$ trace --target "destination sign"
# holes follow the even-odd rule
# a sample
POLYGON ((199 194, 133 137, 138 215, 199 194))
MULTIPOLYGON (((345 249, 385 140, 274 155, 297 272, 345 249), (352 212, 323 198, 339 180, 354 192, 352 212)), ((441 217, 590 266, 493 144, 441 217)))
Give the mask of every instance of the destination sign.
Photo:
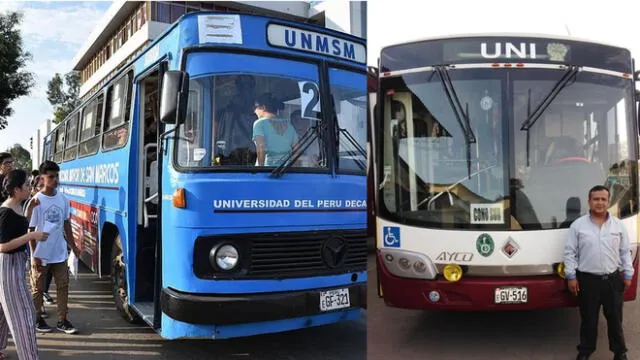
POLYGON ((366 63, 366 49, 364 45, 359 43, 321 33, 316 32, 293 27, 276 24, 269 24, 267 28, 267 39, 269 44, 273 46, 334 57, 364 64, 366 63))
POLYGON ((533 60, 545 60, 549 62, 569 62, 571 46, 561 41, 544 43, 539 41, 521 41, 515 42, 498 40, 494 40, 457 42, 445 43, 443 46, 443 57, 445 60, 456 61, 463 59, 499 61, 509 61, 513 62, 533 60))
POLYGON ((433 65, 443 65, 504 62, 513 63, 546 63, 569 64, 592 67, 627 73, 632 73, 632 65, 631 54, 627 49, 601 44, 560 39, 527 37, 466 37, 446 39, 429 40, 392 46, 384 48, 381 54, 381 71, 385 72, 423 67, 433 65))
POLYGON ((286 199, 219 199, 213 201, 213 206, 214 210, 262 210, 269 211, 287 209, 291 210, 298 209, 366 209, 367 204, 365 199, 296 199, 292 200, 286 199))

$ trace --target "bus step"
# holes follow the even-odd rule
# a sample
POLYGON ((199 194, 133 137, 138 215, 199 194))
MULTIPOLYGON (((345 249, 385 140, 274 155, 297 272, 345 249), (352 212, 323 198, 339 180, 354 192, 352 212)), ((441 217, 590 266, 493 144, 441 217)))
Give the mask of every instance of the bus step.
POLYGON ((140 316, 148 325, 153 326, 154 318, 154 302, 138 302, 132 305, 137 312, 140 316))

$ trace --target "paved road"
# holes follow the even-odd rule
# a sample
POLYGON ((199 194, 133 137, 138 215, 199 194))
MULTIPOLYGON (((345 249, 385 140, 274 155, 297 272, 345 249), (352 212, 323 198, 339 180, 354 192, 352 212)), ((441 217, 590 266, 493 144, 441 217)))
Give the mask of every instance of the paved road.
MULTIPOLYGON (((411 360, 416 359, 426 360, 435 359, 441 360, 454 359, 546 360, 575 359, 579 328, 579 316, 576 309, 562 309, 542 311, 516 312, 441 313, 425 311, 397 309, 386 307, 376 294, 374 258, 371 254, 369 261, 369 293, 367 314, 368 332, 368 360, 389 359, 411 360)), ((625 318, 624 327, 630 359, 640 359, 640 301, 625 303, 624 314, 625 318)), ((604 318, 600 320, 598 348, 590 360, 613 359, 613 354, 609 352, 604 318)))
MULTIPOLYGON (((119 317, 112 303, 108 280, 100 280, 81 266, 81 273, 77 280, 72 280, 70 295, 70 319, 80 332, 74 335, 68 335, 58 332, 37 335, 42 359, 86 360, 117 359, 155 359, 260 360, 310 360, 321 359, 325 360, 344 359, 364 360, 366 348, 366 324, 364 312, 361 320, 292 332, 221 341, 187 340, 172 341, 162 340, 156 333, 145 326, 130 325, 119 317)), ((51 316, 48 320, 50 325, 54 326, 55 305, 47 306, 47 311, 51 316)), ((18 358, 11 342, 7 352, 13 360, 18 358)), ((51 294, 56 294, 53 283, 51 294)))

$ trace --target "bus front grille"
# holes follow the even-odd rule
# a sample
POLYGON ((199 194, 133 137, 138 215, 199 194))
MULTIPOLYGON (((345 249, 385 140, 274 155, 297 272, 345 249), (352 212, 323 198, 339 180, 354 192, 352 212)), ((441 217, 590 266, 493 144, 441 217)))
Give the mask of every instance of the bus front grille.
POLYGON ((205 237, 197 239, 194 251, 194 271, 198 277, 208 279, 257 279, 274 278, 278 279, 330 275, 365 271, 367 260, 367 244, 366 229, 358 230, 264 233, 205 237), (210 249, 221 243, 231 243, 239 249, 241 254, 241 264, 237 271, 226 273, 217 270, 210 264, 209 257, 210 249))
POLYGON ((292 277, 313 276, 338 273, 361 271, 366 270, 367 253, 366 234, 360 230, 349 233, 341 233, 337 235, 318 232, 301 234, 294 236, 287 234, 280 234, 272 237, 258 238, 252 239, 251 263, 247 275, 260 276, 292 277))

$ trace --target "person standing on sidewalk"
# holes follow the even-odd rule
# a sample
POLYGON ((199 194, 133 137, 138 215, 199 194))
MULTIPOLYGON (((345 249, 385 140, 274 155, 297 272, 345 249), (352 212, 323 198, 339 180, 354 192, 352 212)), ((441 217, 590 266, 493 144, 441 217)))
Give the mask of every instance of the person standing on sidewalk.
POLYGON ((634 272, 631 259, 630 242, 626 229, 622 221, 607 211, 610 198, 610 193, 606 187, 599 185, 590 189, 588 196, 589 212, 576 220, 571 224, 564 252, 565 273, 569 290, 578 300, 581 322, 577 360, 587 360, 596 348, 600 305, 607 320, 609 348, 614 354, 614 360, 627 360, 627 350, 623 333, 622 322, 623 294, 630 287, 634 272))
MULTIPOLYGON (((29 204, 33 201, 37 202, 34 205, 34 206, 38 204, 38 200, 33 197, 43 189, 43 183, 38 170, 34 170, 32 173, 31 187, 32 189, 30 197, 25 201, 24 208, 24 215, 29 222, 31 218, 31 214, 33 207, 29 207, 29 204)), ((52 280, 52 273, 48 272, 45 282, 45 286, 43 291, 44 304, 51 305, 55 303, 48 293, 52 280)), ((30 259, 31 255, 29 247, 27 247, 27 253, 29 257, 26 267, 30 267, 30 259)), ((44 318, 47 315, 44 306, 41 310, 41 314, 44 318)))
MULTIPOLYGON (((33 319, 34 311, 33 302, 25 281, 25 268, 27 243, 31 241, 46 241, 49 235, 42 232, 28 232, 28 222, 22 214, 21 202, 29 196, 30 188, 26 172, 22 170, 14 170, 5 175, 1 188, 5 194, 6 199, 0 206, 0 349, 4 350, 8 343, 8 336, 10 331, 20 359, 25 360, 38 359, 39 355, 33 319)), ((6 354, 0 352, 0 359, 7 359, 6 354)))
POLYGON ((69 269, 67 263, 68 254, 67 245, 76 255, 80 253, 73 240, 70 220, 70 205, 66 196, 57 190, 59 179, 59 166, 54 162, 47 160, 40 165, 40 173, 43 183, 43 190, 35 195, 34 199, 28 207, 32 214, 29 226, 31 231, 52 227, 48 242, 35 244, 32 240, 30 244, 32 256, 31 282, 33 299, 36 310, 36 331, 41 332, 51 332, 51 328, 41 316, 41 310, 43 303, 43 292, 47 273, 52 272, 56 286, 57 304, 59 320, 56 327, 60 331, 70 334, 77 333, 76 329, 67 318, 68 308, 69 269))

